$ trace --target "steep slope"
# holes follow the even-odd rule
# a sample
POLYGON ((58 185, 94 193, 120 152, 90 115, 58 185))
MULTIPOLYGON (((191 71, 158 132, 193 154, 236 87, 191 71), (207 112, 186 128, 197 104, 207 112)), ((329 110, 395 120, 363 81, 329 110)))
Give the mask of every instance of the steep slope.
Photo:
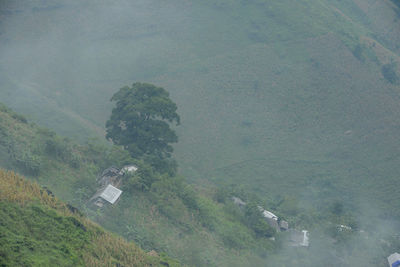
POLYGON ((287 198, 264 202, 239 188, 227 188, 215 191, 212 186, 192 188, 179 177, 164 179, 154 174, 148 167, 137 162, 140 172, 123 180, 123 196, 115 206, 106 206, 100 209, 93 209, 87 203, 95 186, 95 178, 84 172, 108 163, 110 157, 114 162, 125 162, 120 150, 110 151, 103 147, 79 146, 70 141, 66 143, 56 135, 49 139, 49 132, 27 123, 26 118, 2 106, 0 113, 0 126, 3 140, 20 146, 1 147, 2 156, 1 163, 31 174, 30 178, 49 186, 45 189, 13 173, 0 170, 0 244, 0 261, 6 265, 26 265, 90 266, 127 264, 144 265, 165 262, 172 266, 177 263, 164 256, 163 251, 186 263, 197 266, 275 266, 289 263, 300 266, 320 266, 327 262, 344 266, 385 266, 385 256, 400 247, 399 241, 394 234, 398 226, 389 221, 374 219, 372 212, 364 223, 339 202, 332 206, 328 203, 317 211, 299 206, 295 199, 287 198), (231 195, 241 197, 252 206, 260 204, 288 220, 291 228, 301 229, 305 227, 310 230, 312 246, 308 249, 287 246, 287 233, 274 233, 260 225, 247 208, 241 209, 231 203, 231 195), (79 210, 53 197, 50 190, 62 193, 64 200, 75 204, 86 214, 104 227, 132 240, 148 251, 155 250, 162 254, 161 258, 148 257, 135 246, 105 232, 82 216, 79 210), (54 144, 48 140, 59 141, 62 145, 56 152, 47 149, 54 144), (145 191, 143 185, 149 179, 156 181, 145 191), (80 165, 72 164, 69 159, 79 156, 80 165), (21 151, 32 151, 24 156, 21 161, 21 151), (45 132, 47 143, 40 143, 45 132), (343 230, 339 225, 351 226, 343 230), (85 191, 84 184, 88 187, 92 191, 85 191), (59 155, 75 155, 63 158, 59 155), (276 241, 268 239, 272 234, 276 241), (32 149, 42 146, 43 150, 32 149), (194 189, 203 192, 195 194, 194 189), (96 152, 87 153, 90 149, 96 152))
POLYGON ((176 262, 148 255, 134 244, 107 232, 78 213, 70 208, 62 202, 37 185, 14 173, 0 170, 0 265, 5 266, 166 266, 179 266, 176 262))
MULTIPOLYGON (((333 202, 329 195, 332 186, 328 181, 324 183, 324 200, 317 193, 316 198, 321 199, 319 208, 311 208, 304 205, 292 196, 285 195, 281 198, 265 201, 243 190, 243 186, 231 186, 216 190, 214 186, 193 187, 184 182, 183 177, 166 177, 158 175, 148 166, 131 158, 118 147, 108 148, 96 143, 80 145, 60 137, 50 131, 28 123, 24 117, 3 106, 0 109, 1 148, 0 165, 23 172, 42 185, 46 185, 48 189, 41 189, 13 175, 2 184, 4 189, 0 190, 0 197, 29 203, 23 207, 5 204, 1 210, 8 233, 0 238, 6 245, 2 254, 7 261, 18 261, 13 250, 16 243, 24 255, 22 261, 34 264, 42 264, 51 260, 67 264, 63 259, 69 252, 71 261, 80 265, 83 255, 76 252, 82 244, 93 241, 79 231, 84 229, 72 219, 62 220, 44 207, 29 204, 30 199, 40 196, 39 200, 54 206, 61 205, 62 212, 66 206, 49 195, 50 190, 61 195, 63 200, 79 208, 92 219, 104 227, 136 243, 148 251, 155 250, 159 253, 165 252, 187 264, 198 266, 247 266, 280 265, 289 262, 302 266, 319 266, 327 261, 345 266, 353 262, 376 266, 384 266, 386 255, 400 246, 395 234, 399 226, 389 220, 381 220, 370 206, 367 218, 360 218, 358 212, 350 209, 341 202, 333 202), (125 177, 122 182, 123 195, 117 205, 95 209, 86 201, 95 193, 97 175, 102 169, 111 165, 123 166, 130 163, 138 164, 139 171, 132 176, 125 177), (310 230, 312 246, 308 249, 287 246, 287 233, 275 233, 261 219, 259 214, 250 210, 257 205, 262 205, 288 221, 291 228, 310 230), (64 237, 63 232, 52 233, 51 238, 45 240, 38 238, 48 236, 39 232, 48 222, 69 232, 79 230, 61 242, 64 237), (239 196, 250 204, 244 208, 239 208, 232 203, 231 196, 239 196), (22 246, 18 243, 21 237, 15 234, 19 232, 31 236, 22 246), (351 225, 351 230, 342 231, 337 225, 351 225), (49 250, 45 245, 50 243, 55 250, 49 250), (17 220, 23 221, 15 225, 8 225, 17 220), (37 251, 31 253, 32 247, 37 247, 37 251), (22 189, 14 189, 19 184, 22 189), (35 218, 33 223, 28 218, 35 218)), ((233 176, 241 173, 240 165, 230 167, 233 176)), ((314 166, 322 162, 305 162, 314 166)), ((111 242, 111 246, 119 248, 118 244, 111 242)), ((304 165, 304 161, 290 163, 304 165)), ((105 243, 104 238, 99 238, 98 242, 105 243)), ((53 232, 59 229, 46 227, 53 232)), ((312 193, 320 192, 312 188, 310 183, 312 193)))
MULTIPOLYGON (((0 26, 0 33, 6 44, 1 51, 3 88, 2 97, 11 107, 28 114, 37 121, 70 136, 80 136, 95 132, 94 124, 102 128, 110 110, 109 97, 120 87, 135 80, 159 81, 161 85, 169 82, 167 89, 175 94, 181 108, 187 115, 188 121, 193 119, 189 108, 196 102, 193 98, 181 99, 185 95, 190 95, 198 90, 190 81, 190 75, 186 74, 186 69, 195 70, 203 81, 205 72, 213 71, 214 65, 208 60, 217 56, 227 77, 221 77, 221 86, 232 86, 228 75, 235 75, 230 68, 232 63, 238 66, 242 63, 237 55, 243 55, 255 45, 270 44, 290 58, 304 52, 299 48, 287 48, 288 43, 293 46, 305 39, 322 35, 331 32, 351 46, 361 33, 368 31, 337 14, 326 1, 275 2, 267 1, 186 1, 176 0, 168 2, 138 0, 128 4, 124 1, 111 3, 87 1, 81 4, 62 1, 51 2, 39 1, 2 4, 0 12, 4 22, 0 26), (234 62, 227 62, 230 57, 234 62), (41 114, 37 112, 40 106, 41 114)), ((242 77, 244 84, 240 85, 241 90, 251 91, 255 81, 263 89, 266 79, 258 75, 242 77)), ((258 58, 270 63, 257 66, 261 72, 275 63, 262 53, 258 58)), ((214 91, 212 83, 205 87, 207 94, 214 91)))
MULTIPOLYGON (((398 166, 393 157, 397 143, 398 85, 389 83, 382 74, 382 67, 392 61, 399 62, 396 47, 397 29, 397 7, 389 1, 284 1, 168 1, 137 1, 131 3, 117 2, 111 4, 88 1, 83 4, 36 2, 19 5, 11 3, 2 6, 4 21, 0 30, 7 43, 2 50, 3 82, 2 98, 11 106, 31 116, 34 120, 68 135, 84 139, 89 135, 101 135, 104 123, 110 113, 109 97, 120 87, 136 80, 149 80, 168 89, 178 105, 183 125, 177 129, 181 140, 176 147, 176 156, 181 164, 181 172, 193 181, 209 177, 218 182, 237 183, 245 178, 247 188, 262 193, 289 191, 297 197, 314 198, 307 190, 298 190, 302 180, 320 173, 331 173, 326 179, 343 194, 360 195, 371 194, 370 190, 352 186, 362 177, 371 181, 365 183, 369 188, 377 177, 386 177, 384 184, 390 185, 394 181, 398 166), (289 163, 297 160, 329 162, 330 166, 313 166, 289 163), (394 160, 371 171, 364 167, 379 162, 383 156, 394 160), (242 172, 227 173, 223 171, 238 163, 242 172), (282 164, 292 171, 282 175, 275 172, 282 164), (278 165, 271 165, 275 158, 278 165), (18 32, 28 33, 22 37, 18 32)), ((391 203, 395 200, 385 198, 390 188, 376 188, 374 194, 382 195, 381 203, 391 203)), ((322 188, 314 188, 322 194, 322 188)))
MULTIPOLYGON (((5 41, 0 53, 2 89, 0 95, 4 101, 38 121, 70 136, 80 136, 81 140, 100 132, 110 112, 109 98, 120 87, 136 81, 147 81, 165 87, 178 105, 183 124, 177 129, 180 139, 175 151, 182 173, 194 183, 208 185, 209 180, 222 186, 241 185, 244 190, 254 192, 267 203, 274 203, 278 212, 303 226, 324 224, 318 216, 337 204, 357 218, 361 228, 381 228, 381 218, 389 220, 400 217, 398 192, 399 158, 399 85, 383 73, 387 66, 399 77, 399 55, 398 8, 395 1, 364 0, 260 1, 146 1, 139 0, 129 3, 115 1, 111 3, 86 1, 82 3, 32 1, 18 5, 11 2, 1 7, 0 38, 5 41)), ((41 183, 55 188, 65 198, 77 203, 95 191, 90 185, 101 168, 94 164, 79 171, 51 161, 55 171, 66 169, 61 179, 40 178, 41 183)), ((153 219, 150 215, 135 228, 131 225, 113 225, 111 218, 116 216, 141 217, 133 213, 111 210, 103 223, 134 238, 139 231, 143 245, 155 246, 146 229, 153 219)), ((123 205, 139 207, 143 198, 147 211, 152 211, 153 202, 140 193, 123 205)), ((201 256, 197 258, 182 244, 182 250, 173 252, 206 264, 209 259, 201 256)), ((213 259, 219 258, 217 251, 205 242, 193 251, 207 247, 214 253, 213 259)), ((184 231, 180 228, 171 240, 178 240, 184 231)), ((389 250, 371 249, 383 257, 389 250)), ((190 212, 179 216, 186 222, 190 220, 190 212)), ((228 260, 239 262, 227 252, 228 260)), ((156 245, 172 252, 167 245, 156 245)), ((207 236, 208 231, 200 232, 199 236, 207 236)), ((4 149, 0 156, 6 158, 7 154, 4 149)), ((322 246, 327 252, 332 247, 322 246)), ((203 255, 210 255, 205 248, 203 255)))
MULTIPOLYGON (((232 204, 228 193, 223 193, 218 197, 219 201, 214 200, 216 193, 213 187, 208 189, 194 188, 187 184, 182 177, 172 177, 158 174, 149 166, 130 157, 127 152, 117 147, 107 147, 95 142, 84 145, 80 145, 71 140, 63 138, 48 130, 29 123, 25 118, 3 105, 0 108, 0 166, 21 172, 31 179, 60 196, 62 200, 78 208, 90 218, 104 227, 136 243, 148 251, 154 250, 161 254, 166 253, 188 264, 198 266, 242 266, 251 263, 257 265, 264 261, 261 255, 273 250, 278 245, 267 239, 265 235, 257 233, 240 209, 232 204), (121 188, 124 192, 117 205, 96 208, 88 201, 97 189, 96 177, 107 167, 113 165, 118 167, 134 163, 140 168, 134 175, 123 178, 121 188), (203 190, 201 195, 196 190, 203 190)), ((17 217, 26 217, 26 213, 20 212, 17 217)), ((268 231, 268 236, 274 235, 274 231, 268 231)), ((34 217, 33 211, 26 211, 34 217)))

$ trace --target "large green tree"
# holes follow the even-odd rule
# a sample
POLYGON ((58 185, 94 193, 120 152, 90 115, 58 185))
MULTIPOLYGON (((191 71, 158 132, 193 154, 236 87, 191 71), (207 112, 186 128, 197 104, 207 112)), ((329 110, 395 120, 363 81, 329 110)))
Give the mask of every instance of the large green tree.
POLYGON ((110 99, 117 103, 109 119, 106 124, 107 133, 106 138, 113 141, 116 145, 122 145, 125 149, 129 151, 132 157, 137 158, 151 159, 154 162, 158 162, 158 164, 165 159, 170 157, 173 150, 171 143, 175 143, 178 139, 175 131, 170 128, 171 123, 180 124, 180 118, 176 111, 178 106, 169 98, 169 93, 163 88, 145 83, 134 83, 131 88, 127 86, 122 88, 110 99))

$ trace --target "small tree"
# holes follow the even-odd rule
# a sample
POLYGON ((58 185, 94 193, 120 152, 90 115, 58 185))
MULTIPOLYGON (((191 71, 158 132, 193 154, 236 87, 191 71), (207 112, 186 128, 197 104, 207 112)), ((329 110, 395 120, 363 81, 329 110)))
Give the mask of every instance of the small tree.
POLYGON ((114 94, 110 101, 116 101, 116 106, 112 111, 111 117, 106 124, 107 133, 106 138, 113 141, 116 145, 121 145, 135 158, 142 158, 151 163, 160 170, 167 169, 171 166, 166 159, 171 157, 173 149, 170 144, 178 141, 176 133, 170 128, 170 124, 175 122, 178 126, 180 122, 180 117, 176 112, 177 108, 176 104, 169 98, 169 94, 165 89, 146 83, 135 83, 130 87, 124 87, 114 94))

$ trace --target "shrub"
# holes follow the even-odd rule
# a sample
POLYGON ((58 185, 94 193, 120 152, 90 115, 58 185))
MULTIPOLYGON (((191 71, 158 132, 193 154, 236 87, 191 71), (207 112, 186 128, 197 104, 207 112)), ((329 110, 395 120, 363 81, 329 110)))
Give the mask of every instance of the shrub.
POLYGON ((30 175, 36 176, 40 173, 41 163, 39 156, 33 154, 28 150, 24 150, 19 154, 14 156, 14 159, 17 165, 25 174, 30 175))
POLYGON ((238 249, 242 249, 248 246, 249 240, 251 240, 251 236, 241 227, 239 225, 231 224, 224 224, 222 227, 221 237, 224 243, 227 247, 238 249))
POLYGON ((285 214, 288 215, 292 216, 296 216, 299 212, 298 206, 298 202, 295 198, 291 197, 284 197, 279 206, 280 211, 285 214))
POLYGON ((256 204, 251 202, 246 205, 245 214, 247 221, 248 226, 255 232, 258 237, 270 237, 274 235, 275 235, 276 231, 266 222, 256 204))
POLYGON ((392 84, 393 84, 397 83, 398 79, 399 79, 396 73, 396 64, 393 62, 383 65, 381 71, 383 76, 386 80, 392 84))
POLYGON ((182 200, 185 205, 190 209, 194 210, 198 210, 199 206, 198 207, 198 202, 196 194, 192 187, 188 185, 183 185, 183 182, 182 185, 183 189, 178 191, 179 196, 182 200))
POLYGON ((359 61, 364 62, 365 60, 364 51, 364 47, 361 45, 359 44, 358 43, 352 52, 353 54, 359 61))
POLYGON ((226 188, 222 187, 223 188, 219 187, 216 191, 214 196, 214 200, 220 203, 225 203, 229 196, 230 196, 229 192, 226 188))
POLYGON ((211 230, 214 230, 217 220, 216 210, 215 207, 211 201, 211 200, 203 198, 199 198, 198 204, 199 208, 199 219, 203 226, 211 230))

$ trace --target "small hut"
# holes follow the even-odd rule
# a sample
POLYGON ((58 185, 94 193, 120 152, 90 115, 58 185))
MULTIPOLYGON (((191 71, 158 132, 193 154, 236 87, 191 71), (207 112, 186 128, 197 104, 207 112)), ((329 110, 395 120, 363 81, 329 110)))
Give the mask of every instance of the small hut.
POLYGON ((275 214, 271 212, 266 210, 260 206, 258 206, 258 208, 260 211, 266 222, 273 228, 277 231, 279 232, 280 231, 280 227, 278 223, 278 218, 275 214))
POLYGON ((93 204, 99 207, 103 207, 106 202, 110 203, 111 204, 115 204, 119 198, 122 193, 123 192, 119 189, 110 184, 108 184, 108 185, 102 188, 96 192, 96 193, 90 200, 93 204))

